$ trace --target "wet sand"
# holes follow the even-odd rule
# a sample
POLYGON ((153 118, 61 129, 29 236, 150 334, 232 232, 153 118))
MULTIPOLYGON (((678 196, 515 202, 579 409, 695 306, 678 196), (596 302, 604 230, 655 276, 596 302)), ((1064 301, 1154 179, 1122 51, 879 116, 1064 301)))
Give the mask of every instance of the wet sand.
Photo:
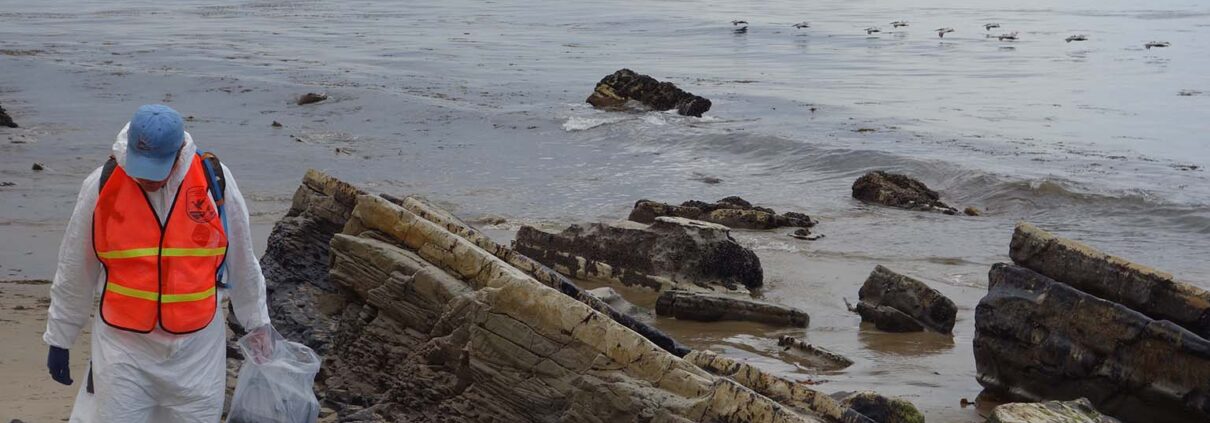
POLYGON ((85 380, 89 350, 89 328, 82 332, 80 341, 71 351, 71 375, 75 383, 71 386, 64 386, 52 380, 46 370, 47 347, 41 341, 41 335, 45 331, 46 309, 49 304, 49 281, 0 281, 0 340, 4 340, 0 352, 0 403, 0 421, 7 422, 13 419, 19 419, 31 423, 66 421, 80 384, 85 380))

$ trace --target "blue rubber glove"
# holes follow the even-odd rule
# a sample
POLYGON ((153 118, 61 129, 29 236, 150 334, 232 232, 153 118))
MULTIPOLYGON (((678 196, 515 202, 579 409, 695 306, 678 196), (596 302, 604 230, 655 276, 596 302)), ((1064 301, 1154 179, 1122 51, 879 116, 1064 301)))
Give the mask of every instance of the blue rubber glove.
POLYGON ((71 385, 73 382, 70 375, 69 358, 69 350, 53 346, 50 346, 48 354, 47 365, 52 379, 64 385, 71 385))

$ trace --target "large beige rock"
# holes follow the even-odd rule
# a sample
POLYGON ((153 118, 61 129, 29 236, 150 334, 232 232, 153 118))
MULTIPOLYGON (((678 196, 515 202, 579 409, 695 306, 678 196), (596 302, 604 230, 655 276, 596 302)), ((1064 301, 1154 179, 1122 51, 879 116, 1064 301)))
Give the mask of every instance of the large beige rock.
POLYGON ((507 249, 491 251, 480 246, 499 247, 445 212, 413 199, 395 199, 405 207, 380 196, 361 195, 359 190, 315 172, 306 178, 289 216, 275 228, 268 260, 274 322, 291 327, 292 338, 321 346, 325 359, 316 387, 330 421, 553 422, 822 422, 829 421, 796 406, 787 406, 731 379, 712 374, 682 359, 590 305, 564 293, 550 271, 525 270, 511 263, 536 264, 507 249), (323 279, 313 274, 315 265, 329 270, 323 279), (321 250, 311 244, 326 238, 329 249, 321 250), (341 222, 340 233, 324 232, 341 222), (300 314, 311 314, 311 320, 298 320, 300 314), (293 315, 285 306, 302 310, 293 315), (540 282, 530 271, 547 279, 540 282))
POLYGON ((1061 238, 1027 223, 1020 223, 1015 229, 1010 247, 1010 256, 1015 263, 1093 295, 1122 305, 1155 319, 1171 321, 1202 337, 1210 337, 1210 292, 1178 281, 1170 274, 1109 255, 1079 242, 1061 238))
POLYGON ((595 310, 531 278, 526 273, 438 225, 380 197, 360 196, 343 233, 333 237, 331 281, 350 290, 363 310, 345 326, 329 360, 327 387, 400 405, 389 411, 397 420, 437 419, 424 410, 440 410, 440 421, 750 421, 754 422, 815 421, 730 380, 715 377, 671 354, 595 310), (426 407, 416 407, 416 402, 432 402, 426 407))
POLYGON ((672 289, 695 290, 726 290, 742 292, 763 285, 763 272, 759 259, 752 251, 740 245, 730 236, 729 229, 721 225, 675 217, 657 217, 652 224, 646 225, 633 222, 597 223, 585 226, 574 225, 559 233, 551 233, 527 226, 521 227, 512 246, 515 250, 544 264, 569 277, 630 286, 638 286, 660 291, 672 289))
POLYGON ((1027 401, 1086 397, 1102 412, 1129 422, 1175 423, 1180 422, 1210 421, 1210 342, 1169 321, 1152 319, 1125 306, 1089 294, 1023 267, 1001 263, 993 266, 989 275, 989 291, 976 308, 974 348, 978 381, 989 390, 1027 401))
POLYGON ((807 385, 767 373, 754 366, 736 361, 707 350, 699 350, 690 353, 684 359, 714 374, 729 378, 763 395, 794 408, 800 412, 815 416, 823 421, 839 423, 873 423, 874 421, 863 415, 845 407, 832 397, 808 387, 807 385))
POLYGON ((1097 411, 1087 399, 1081 398, 1073 401, 1050 401, 1038 403, 1012 403, 1000 405, 994 408, 986 423, 1120 423, 1117 419, 1106 416, 1097 411))

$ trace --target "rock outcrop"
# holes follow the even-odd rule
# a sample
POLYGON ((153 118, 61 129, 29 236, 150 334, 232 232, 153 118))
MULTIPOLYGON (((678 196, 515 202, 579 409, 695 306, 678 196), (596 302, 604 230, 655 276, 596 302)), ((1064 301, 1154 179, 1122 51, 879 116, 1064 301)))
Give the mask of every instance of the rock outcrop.
POLYGON ((841 399, 840 404, 879 423, 925 423, 924 417, 912 403, 903 399, 887 397, 870 391, 865 391, 850 394, 841 399))
POLYGON ((0 106, 0 126, 8 127, 13 128, 17 128, 18 126, 13 120, 6 112, 2 106, 0 106))
POLYGON ((515 250, 569 277, 632 286, 640 286, 663 292, 670 289, 701 290, 726 289, 740 291, 760 287, 763 282, 763 271, 758 257, 750 250, 740 245, 730 236, 728 228, 720 225, 674 217, 658 217, 653 224, 643 225, 635 222, 597 223, 586 226, 574 225, 559 233, 550 233, 528 226, 521 227, 512 246, 515 250))
POLYGON ((1129 422, 1175 423, 1210 420, 1210 342, 1170 321, 1154 319, 1120 304, 1100 298, 1023 267, 1001 263, 993 266, 989 274, 989 291, 976 308, 974 350, 979 383, 991 391, 1027 401, 1060 400, 1086 397, 1102 412, 1129 422))
POLYGON ((852 365, 853 361, 839 354, 817 346, 807 343, 792 336, 781 336, 778 341, 778 345, 784 348, 784 351, 794 351, 797 357, 801 357, 810 367, 829 371, 841 370, 852 365))
POLYGON ((912 332, 927 329, 945 334, 951 334, 955 322, 957 309, 953 301, 918 280, 896 273, 878 264, 859 291, 859 302, 855 308, 864 321, 873 323, 878 329, 890 332, 912 332))
POLYGON ((958 210, 941 201, 938 193, 930 189, 923 183, 906 175, 889 173, 882 171, 872 171, 856 180, 852 187, 852 194, 853 198, 863 201, 887 206, 920 211, 934 211, 952 215, 958 214, 958 210))
POLYGON ((1082 398, 1072 401, 1050 401, 1038 403, 1012 403, 999 405, 993 409, 986 423, 1120 423, 1117 419, 1106 416, 1097 411, 1087 399, 1082 398))
POLYGON ((646 200, 638 200, 627 220, 643 223, 653 223, 657 217, 664 216, 679 217, 710 222, 737 229, 771 229, 786 227, 811 228, 817 223, 803 213, 789 212, 780 215, 770 208, 755 206, 739 197, 728 197, 713 203, 707 203, 699 201, 687 201, 678 206, 646 200))
POLYGON ((680 319, 710 322, 715 321, 749 321, 781 326, 798 327, 808 327, 810 318, 807 313, 791 307, 724 294, 675 290, 668 290, 660 294, 656 303, 656 315, 673 317, 680 319))
POLYGON ((1175 280, 1171 274, 1130 262, 1124 259, 1106 254, 1079 242, 1060 238, 1027 223, 1016 226, 1010 246, 1010 256, 1015 263, 1062 282, 1094 296, 1118 303, 1154 319, 1171 321, 1204 338, 1210 338, 1210 292, 1175 280))
POLYGON ((622 69, 603 78, 596 86, 593 92, 586 101, 597 108, 609 109, 622 108, 629 100, 637 101, 654 110, 663 111, 675 109, 682 115, 699 117, 711 108, 711 101, 684 91, 669 82, 660 82, 649 76, 639 74, 628 69, 622 69))
POLYGON ((869 422, 826 397, 752 369, 728 376, 712 373, 668 351, 584 300, 592 296, 559 283, 561 277, 512 250, 495 244, 447 213, 415 199, 365 195, 353 187, 316 172, 309 172, 287 217, 275 227, 264 260, 274 322, 286 336, 319 347, 326 359, 315 385, 325 408, 325 421, 685 422, 869 422), (779 391, 797 402, 769 397, 779 391), (764 383, 768 396, 757 390, 753 381, 764 383))
POLYGON ((690 353, 684 359, 714 374, 727 377, 765 396, 787 405, 803 413, 817 416, 824 421, 838 423, 882 423, 882 421, 874 420, 843 405, 834 398, 810 388, 804 384, 768 374, 753 366, 724 357, 710 351, 701 350, 690 353))

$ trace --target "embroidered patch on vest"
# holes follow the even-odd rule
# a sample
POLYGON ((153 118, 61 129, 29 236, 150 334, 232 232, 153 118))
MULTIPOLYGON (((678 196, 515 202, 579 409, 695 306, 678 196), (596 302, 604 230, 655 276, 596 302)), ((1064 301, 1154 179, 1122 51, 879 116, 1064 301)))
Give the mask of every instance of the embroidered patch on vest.
POLYGON ((208 223, 218 215, 209 199, 208 192, 206 187, 190 187, 186 193, 187 215, 194 221, 198 223, 208 223))

